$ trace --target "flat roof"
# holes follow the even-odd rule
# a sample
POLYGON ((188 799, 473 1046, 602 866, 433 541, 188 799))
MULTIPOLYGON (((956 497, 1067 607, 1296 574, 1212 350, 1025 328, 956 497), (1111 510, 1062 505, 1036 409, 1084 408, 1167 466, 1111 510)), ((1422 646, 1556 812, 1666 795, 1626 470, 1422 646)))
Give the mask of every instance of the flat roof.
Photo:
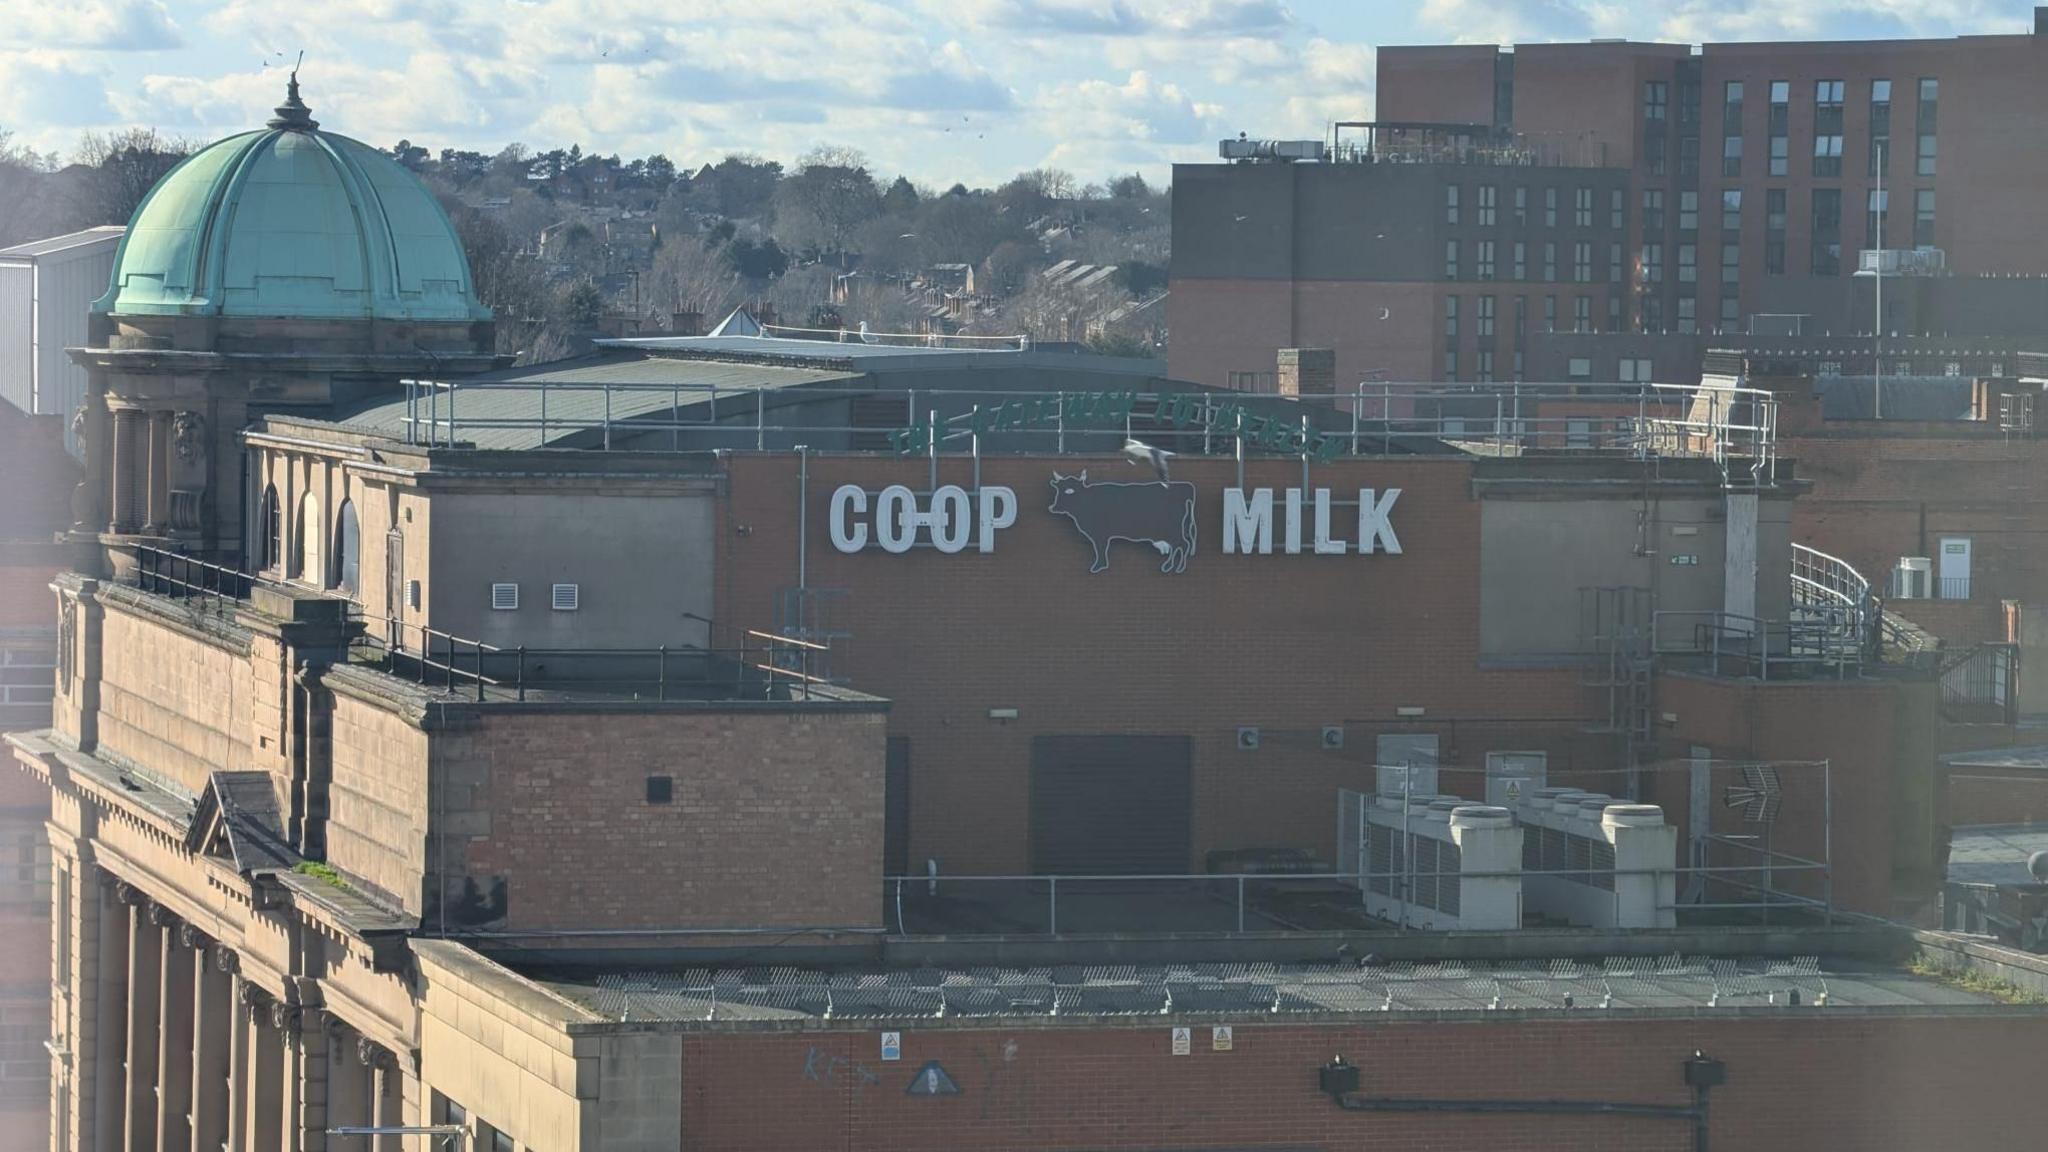
POLYGON ((2019 771, 2048 771, 2048 745, 2029 745, 1956 752, 1941 756, 1942 762, 1949 767, 1986 768, 2019 771))
POLYGON ((125 232, 125 226, 99 226, 76 232, 30 241, 0 249, 0 258, 36 258, 94 246, 109 246, 118 242, 125 232))
POLYGON ((2032 854, 2048 850, 2048 825, 1979 825, 1954 828, 1951 832, 1947 877, 1950 882, 2007 886, 2040 884, 2029 870, 2026 862, 2032 854))
POLYGON ((705 1024, 735 1022, 1045 1020, 1141 1018, 1182 1015, 1256 1015, 1269 1020, 1303 1016, 1521 1011, 1583 1012, 1607 1015, 1716 1012, 1747 1008, 1795 1012, 1902 1009, 1974 1009, 1999 1005, 1995 999, 1893 967, 1823 967, 1818 957, 1722 959, 1671 956, 1510 962, 1276 964, 1272 963, 874 970, 833 970, 795 967, 565 972, 532 968, 522 973, 555 994, 610 1020, 640 1023, 705 1024))
POLYGON ((598 340, 599 347, 743 360, 806 361, 857 365, 863 370, 930 370, 1001 365, 1064 368, 1139 376, 1165 376, 1164 361, 1000 346, 963 347, 865 343, 851 333, 846 341, 747 336, 645 337, 598 340))

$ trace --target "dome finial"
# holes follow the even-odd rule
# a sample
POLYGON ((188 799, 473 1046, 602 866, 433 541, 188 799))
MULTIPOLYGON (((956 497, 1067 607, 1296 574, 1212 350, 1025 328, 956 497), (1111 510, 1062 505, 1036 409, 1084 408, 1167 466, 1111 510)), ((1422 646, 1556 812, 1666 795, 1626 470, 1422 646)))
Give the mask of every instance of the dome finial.
POLYGON ((308 106, 301 100, 297 78, 298 67, 303 64, 303 51, 288 80, 288 94, 286 102, 275 109, 276 115, 266 123, 268 128, 292 131, 309 131, 317 128, 319 123, 311 118, 308 106))

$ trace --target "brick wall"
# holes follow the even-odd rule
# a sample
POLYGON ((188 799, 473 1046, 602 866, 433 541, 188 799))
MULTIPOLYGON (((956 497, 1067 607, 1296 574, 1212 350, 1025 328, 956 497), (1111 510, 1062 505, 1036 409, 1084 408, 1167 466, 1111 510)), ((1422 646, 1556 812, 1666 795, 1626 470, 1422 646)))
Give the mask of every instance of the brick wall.
POLYGON ((489 711, 435 763, 451 786, 449 818, 468 821, 464 871, 473 878, 508 877, 509 929, 774 926, 877 926, 880 922, 884 716, 878 711, 819 713, 672 710, 637 714, 489 711), (649 803, 647 777, 673 777, 672 803, 649 803), (469 815, 458 815, 466 792, 469 815))
MULTIPOLYGON (((1824 816, 1832 819, 1833 896, 1838 906, 1884 915, 1932 895, 1937 881, 1933 684, 1907 681, 1821 681, 1775 684, 1667 674, 1656 682, 1656 711, 1675 714, 1677 722, 1660 730, 1662 753, 1676 763, 1695 745, 1707 747, 1718 760, 1828 761, 1832 804, 1824 803, 1819 773, 1808 769, 1781 771, 1784 801, 1771 831, 1773 849, 1817 860, 1827 855, 1824 816)), ((1652 775, 1652 799, 1666 808, 1668 820, 1683 828, 1688 818, 1687 784, 1683 771, 1652 775)), ((1754 832, 1733 826, 1733 817, 1717 796, 1713 827, 1716 832, 1754 832)), ((1796 891, 1810 887, 1786 882, 1796 891)))
MULTIPOLYGON (((1392 730, 1437 732, 1448 767, 1483 765, 1487 750, 1554 748, 1553 774, 1604 762, 1605 745, 1579 737, 1586 705, 1576 669, 1479 667, 1479 515, 1466 462, 1358 460, 1317 467, 1314 481, 1337 490, 1402 487, 1393 519, 1405 550, 1401 556, 1222 555, 1220 489, 1235 477, 1229 460, 1177 460, 1173 477, 1197 483, 1198 546, 1184 573, 1161 574, 1158 555, 1138 544, 1114 544, 1108 570, 1091 575, 1089 548, 1070 520, 1046 512, 1052 463, 1044 459, 985 457, 981 481, 1014 487, 1022 507, 991 553, 838 553, 826 536, 830 494, 841 483, 927 485, 923 462, 813 455, 810 464, 808 579, 814 589, 852 589, 829 621, 852 635, 834 646, 833 667, 859 689, 891 698, 890 733, 910 738, 912 860, 936 855, 947 872, 1010 872, 1026 866, 1030 753, 1034 735, 1189 734, 1193 747, 1194 844, 1189 866, 1199 868, 1208 850, 1281 844, 1333 850, 1336 790, 1372 787, 1375 735, 1392 730), (1261 749, 1241 753, 1234 742, 1237 725, 1261 726, 1261 749), (1322 725, 1347 729, 1342 752, 1321 750, 1322 725), (1400 707, 1424 707, 1425 718, 1401 720, 1400 707), (1017 708, 1016 720, 991 720, 998 708, 1017 708)), ((721 625, 773 628, 777 591, 796 585, 798 491, 792 457, 731 459, 732 501, 719 533, 721 625)), ((1247 486, 1300 484, 1299 464, 1248 461, 1247 486)), ((1112 481, 1140 477, 1121 460, 1069 460, 1058 467, 1112 481)), ((972 484, 969 461, 941 460, 940 483, 972 484)))
POLYGON ((1357 1113, 1341 1110, 1316 1089, 1316 1069, 1336 1052, 1362 1067, 1362 1091, 1396 1097, 1583 1099, 1687 1105, 1680 1064, 1698 1048, 1726 1062, 1728 1082, 1711 1097, 1712 1146, 1749 1152, 1805 1152, 1820 1148, 1881 1152, 2032 1146, 2048 1116, 2048 1095, 2037 1091, 2039 1016, 1689 1018, 1652 1020, 1432 1021, 1334 1025, 1237 1025, 1231 1052, 1212 1052, 1207 1027, 1196 1027, 1192 1055, 1172 1057, 1168 1027, 907 1031, 900 1063, 881 1063, 876 1032, 688 1036, 682 1070, 683 1147, 692 1151, 832 1146, 849 1152, 1032 1148, 1417 1150, 1483 1148, 1532 1152, 1596 1149, 1685 1152, 1693 1147, 1689 1122, 1638 1117, 1357 1113), (937 1061, 961 1089, 955 1096, 912 1096, 905 1090, 927 1061, 937 1061))

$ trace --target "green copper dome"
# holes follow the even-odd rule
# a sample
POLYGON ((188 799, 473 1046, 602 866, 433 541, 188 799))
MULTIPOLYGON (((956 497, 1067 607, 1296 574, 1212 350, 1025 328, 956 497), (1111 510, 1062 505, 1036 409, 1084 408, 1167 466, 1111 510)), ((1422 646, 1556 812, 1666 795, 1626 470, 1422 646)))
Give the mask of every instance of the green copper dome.
POLYGON ((350 138, 318 131, 292 80, 289 98, 265 129, 228 137, 187 158, 158 182, 137 209, 117 254, 110 288, 93 309, 114 314, 314 318, 462 322, 490 319, 490 312, 477 300, 464 249, 433 194, 388 156, 350 138))

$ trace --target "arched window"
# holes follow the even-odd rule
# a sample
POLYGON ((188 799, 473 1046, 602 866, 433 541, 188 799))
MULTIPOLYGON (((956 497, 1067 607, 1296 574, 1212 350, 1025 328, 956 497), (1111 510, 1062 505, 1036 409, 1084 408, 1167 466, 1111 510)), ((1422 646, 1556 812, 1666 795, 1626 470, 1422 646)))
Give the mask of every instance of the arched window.
POLYGON ((337 513, 334 553, 333 584, 352 597, 358 592, 360 549, 358 520, 352 501, 344 499, 337 513))
POLYGON ((262 571, 274 570, 281 565, 283 558, 283 526, 282 511, 275 485, 268 485, 263 495, 259 516, 259 530, 261 534, 258 541, 257 570, 262 571))
POLYGON ((317 585, 324 585, 319 553, 319 541, 321 537, 320 508, 317 496, 309 492, 303 498, 298 522, 294 534, 294 555, 290 574, 293 578, 317 585))

